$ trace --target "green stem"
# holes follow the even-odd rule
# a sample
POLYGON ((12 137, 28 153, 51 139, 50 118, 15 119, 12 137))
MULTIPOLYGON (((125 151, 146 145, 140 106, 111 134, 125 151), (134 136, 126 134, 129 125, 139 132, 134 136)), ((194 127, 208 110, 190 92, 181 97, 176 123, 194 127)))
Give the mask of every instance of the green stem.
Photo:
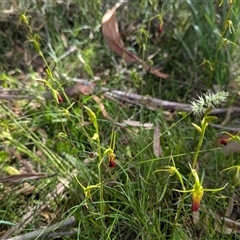
MULTIPOLYGON (((104 215, 105 211, 104 194, 104 188, 102 179, 102 166, 101 168, 102 162, 102 160, 101 145, 99 137, 97 141, 98 155, 98 178, 100 186, 99 191, 100 208, 100 212, 102 216, 104 215)), ((105 221, 103 217, 101 217, 101 221, 103 228, 102 227, 103 235, 105 232, 105 221)), ((96 129, 98 136, 99 134, 98 129, 96 129)))
POLYGON ((97 128, 96 131, 96 132, 98 135, 99 136, 97 140, 98 157, 98 178, 100 186, 99 194, 100 202, 100 210, 101 214, 104 214, 104 191, 102 181, 102 169, 101 167, 102 163, 102 159, 101 146, 99 132, 97 128))
POLYGON ((232 4, 230 4, 230 6, 227 12, 227 13, 223 26, 220 38, 218 42, 214 58, 214 62, 213 66, 214 68, 211 72, 209 80, 209 84, 210 82, 212 85, 212 81, 214 70, 216 67, 216 65, 219 59, 218 58, 219 53, 221 48, 221 45, 223 41, 223 39, 227 32, 228 31, 224 29, 224 27, 229 19, 230 17, 230 16, 232 9, 232 4))
POLYGON ((183 193, 181 202, 178 208, 174 221, 172 232, 170 238, 172 240, 174 239, 174 235, 177 227, 178 220, 180 216, 181 211, 183 207, 184 199, 186 195, 186 193, 183 193))
MULTIPOLYGON (((204 122, 202 128, 202 132, 199 139, 197 147, 195 153, 192 165, 193 170, 196 166, 199 153, 202 146, 203 140, 205 135, 205 131, 207 126, 207 124, 208 123, 204 122)), ((191 173, 190 174, 191 176, 191 173)))
POLYGON ((100 157, 102 156, 99 156, 98 172, 98 176, 100 185, 99 192, 100 206, 100 210, 101 214, 104 214, 104 191, 102 181, 102 174, 101 163, 101 159, 100 157))
MULTIPOLYGON (((192 166, 193 170, 196 166, 198 157, 203 141, 205 134, 205 133, 208 123, 203 120, 202 127, 202 131, 199 139, 195 153, 193 160, 192 166)), ((170 239, 174 239, 174 234, 176 230, 179 217, 180 217, 180 214, 183 208, 184 200, 186 196, 187 193, 183 193, 181 202, 179 206, 176 214, 172 231, 170 239)), ((186 189, 188 189, 190 184, 190 179, 192 175, 192 172, 190 172, 188 177, 187 186, 186 184, 186 189)))

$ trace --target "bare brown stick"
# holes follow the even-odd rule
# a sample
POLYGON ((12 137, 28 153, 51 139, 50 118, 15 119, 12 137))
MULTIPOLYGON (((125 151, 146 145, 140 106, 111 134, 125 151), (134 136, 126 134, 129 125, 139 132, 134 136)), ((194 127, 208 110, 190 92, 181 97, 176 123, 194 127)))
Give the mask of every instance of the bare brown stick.
POLYGON ((27 212, 22 218, 20 222, 10 228, 2 237, 2 239, 6 239, 13 235, 14 234, 19 234, 24 227, 28 224, 33 221, 35 215, 39 214, 40 212, 46 208, 49 204, 49 202, 53 201, 57 197, 62 195, 65 188, 66 186, 67 188, 72 177, 78 171, 74 171, 71 176, 69 176, 65 179, 60 179, 59 182, 53 192, 48 194, 44 200, 37 205, 33 207, 28 208, 26 211, 27 212))
POLYGON ((13 99, 19 100, 24 99, 36 99, 36 95, 33 95, 35 94, 29 92, 24 89, 14 89, 4 88, 0 88, 0 99, 12 100, 13 99))
POLYGON ((33 180, 37 180, 45 178, 47 178, 51 177, 55 175, 55 172, 54 174, 40 173, 24 173, 20 174, 12 175, 11 176, 3 178, 0 179, 0 183, 9 183, 18 184, 25 181, 33 180))
MULTIPOLYGON (((172 102, 155 98, 153 98, 149 96, 145 96, 133 93, 129 93, 117 90, 113 90, 103 87, 99 88, 97 87, 96 86, 94 90, 100 92, 98 91, 103 92, 105 96, 110 97, 135 104, 137 105, 141 105, 149 109, 154 110, 161 108, 166 110, 191 112, 191 105, 189 104, 182 103, 176 102, 172 102)), ((77 84, 83 84, 81 85, 91 86, 93 83, 86 80, 85 79, 71 78, 66 77, 67 80, 77 82, 75 86, 66 89, 66 93, 69 97, 68 92, 71 95, 77 94, 79 88, 77 84)), ((216 108, 211 111, 211 114, 217 115, 227 113, 229 110, 229 108, 216 108)), ((232 107, 231 109, 231 113, 240 113, 240 108, 236 107, 232 107)))
MULTIPOLYGON (((76 221, 74 216, 72 216, 58 223, 54 224, 51 226, 41 229, 36 230, 32 232, 6 239, 7 240, 24 240, 37 239, 35 238, 42 239, 51 238, 55 236, 55 237, 60 235, 58 234, 61 234, 61 232, 55 232, 56 230, 61 229, 72 224, 76 221), (54 235, 50 234, 53 233, 54 235)), ((64 232, 67 233, 69 236, 69 232, 72 235, 76 233, 76 228, 75 231, 68 232, 64 232)), ((3 240, 5 239, 3 238, 2 238, 3 240)), ((66 234, 65 235, 66 237, 66 234)))
MULTIPOLYGON (((64 230, 49 233, 47 236, 40 238, 40 240, 51 239, 55 239, 57 236, 58 238, 64 236, 69 236, 77 234, 78 230, 75 228, 71 228, 73 229, 62 231, 64 230)), ((22 240, 24 240, 23 238, 22 240)))
MULTIPOLYGON (((145 96, 133 93, 129 93, 117 90, 112 90, 104 87, 100 87, 94 86, 93 92, 97 93, 98 92, 102 92, 105 96, 117 99, 123 101, 130 102, 134 104, 143 106, 149 109, 154 110, 161 108, 165 110, 176 111, 180 111, 191 112, 191 105, 189 104, 176 102, 172 102, 155 98, 149 96, 145 96)), ((79 84, 88 86, 92 86, 94 84, 89 81, 84 79, 72 78, 66 77, 67 80, 77 82, 76 85, 65 89, 66 94, 68 97, 72 97, 80 93, 79 88, 79 84)), ((30 96, 23 95, 19 96, 14 94, 15 95, 0 94, 0 99, 33 99, 37 96, 28 95, 30 96)), ((211 114, 217 115, 227 113, 229 110, 229 108, 216 108, 211 111, 211 114)), ((231 114, 240 113, 240 107, 231 107, 231 114)), ((43 95, 47 99, 52 98, 52 93, 48 92, 43 95)))
POLYGON ((132 104, 134 99, 137 103, 138 104, 140 104, 146 107, 147 108, 154 110, 161 107, 161 108, 171 110, 177 110, 189 112, 191 111, 191 107, 190 104, 186 104, 175 102, 171 102, 154 98, 153 98, 149 96, 144 96, 137 94, 132 93, 128 93, 116 90, 112 90, 102 89, 105 90, 105 95, 110 95, 108 96, 114 97, 120 100, 127 101, 131 101, 132 104))
MULTIPOLYGON (((150 97, 151 96, 144 96, 137 94, 132 93, 128 93, 116 90, 108 90, 108 91, 103 88, 103 90, 105 90, 105 93, 113 97, 120 99, 124 101, 131 101, 131 103, 134 99, 137 103, 141 103, 147 108, 155 110, 160 108, 170 110, 176 110, 180 111, 191 112, 191 105, 189 104, 180 103, 176 102, 172 102, 159 99, 150 97)), ((222 114, 228 112, 228 108, 216 108, 211 111, 211 114, 218 115, 218 114, 222 114)), ((240 108, 236 107, 232 107, 231 109, 232 113, 238 113, 240 112, 240 108)))
POLYGON ((219 232, 228 234, 237 233, 239 234, 240 232, 240 223, 237 221, 235 221, 225 216, 220 216, 216 213, 210 210, 209 213, 211 214, 215 221, 216 230, 219 232))
POLYGON ((231 132, 236 133, 240 131, 240 128, 238 127, 239 128, 235 127, 231 127, 223 125, 217 124, 213 124, 211 123, 210 125, 215 128, 220 129, 224 130, 222 131, 227 131, 231 132))
POLYGON ((34 96, 28 95, 30 96, 25 95, 21 95, 7 94, 0 94, 0 99, 4 99, 8 100, 13 99, 19 100, 24 99, 34 99, 34 96))
POLYGON ((11 152, 16 158, 17 159, 22 163, 28 173, 35 173, 34 169, 33 168, 25 159, 21 157, 21 155, 17 153, 18 152, 12 149, 11 152))

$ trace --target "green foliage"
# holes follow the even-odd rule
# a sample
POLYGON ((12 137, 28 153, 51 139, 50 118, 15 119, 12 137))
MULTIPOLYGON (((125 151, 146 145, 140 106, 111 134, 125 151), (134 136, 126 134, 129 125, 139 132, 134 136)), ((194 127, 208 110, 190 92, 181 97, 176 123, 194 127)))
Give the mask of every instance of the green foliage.
MULTIPOLYGON (((50 200, 44 210, 35 213, 33 220, 20 231, 27 232, 65 219, 72 215, 76 218, 77 234, 62 239, 186 239, 232 239, 234 234, 226 235, 224 228, 216 227, 217 212, 225 213, 233 194, 238 195, 239 175, 239 162, 235 155, 229 156, 228 161, 219 148, 215 148, 214 144, 216 131, 209 125, 214 121, 221 121, 209 113, 213 108, 228 101, 228 92, 237 92, 239 49, 239 3, 235 1, 176 1, 174 4, 170 1, 149 0, 131 1, 117 10, 120 34, 126 47, 153 67, 169 74, 169 79, 163 80, 144 71, 135 64, 128 65, 114 53, 109 50, 101 32, 101 21, 103 14, 115 4, 113 0, 105 1, 96 0, 92 1, 36 1, 32 0, 15 3, 3 1, 0 7, 0 57, 1 63, 0 70, 1 86, 8 94, 20 89, 16 95, 24 95, 22 99, 0 100, 1 129, 0 144, 0 172, 1 178, 24 172, 28 166, 37 173, 47 173, 56 175, 36 181, 29 178, 25 186, 24 181, 17 184, 0 183, 0 232, 4 234, 10 227, 20 221, 24 214, 47 199, 61 181, 69 182, 63 192, 50 200), (68 97, 64 89, 74 84, 71 79, 90 79, 96 86, 136 93, 168 100, 183 102, 191 100, 192 112, 165 112, 160 109, 153 111, 143 107, 140 102, 113 101, 112 96, 104 97, 102 91, 85 93, 81 88, 77 98, 68 97), (125 126, 124 120, 138 121, 142 123, 159 123, 161 127, 160 140, 163 155, 156 157, 153 152, 153 130, 142 127, 125 126), (200 220, 194 224, 192 211, 197 211, 200 215, 200 220), (221 89, 215 94, 215 88, 221 89), (228 183, 226 188, 220 188, 228 183)), ((226 133, 230 136, 222 142, 226 144, 239 140, 239 134, 226 133)))

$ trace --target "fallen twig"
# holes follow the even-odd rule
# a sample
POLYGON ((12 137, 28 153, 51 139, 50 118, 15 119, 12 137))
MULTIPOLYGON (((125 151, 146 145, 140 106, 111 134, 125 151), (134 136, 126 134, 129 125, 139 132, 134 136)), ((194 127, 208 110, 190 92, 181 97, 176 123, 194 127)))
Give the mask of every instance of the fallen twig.
POLYGON ((12 149, 11 152, 15 157, 15 158, 19 160, 25 168, 28 173, 35 173, 34 169, 28 161, 23 158, 22 157, 18 152, 12 149))
POLYGON ((34 99, 34 96, 26 95, 21 95, 7 94, 0 94, 0 99, 4 99, 8 100, 13 99, 19 100, 24 99, 34 99))
MULTIPOLYGON (((176 102, 172 102, 155 98, 149 96, 145 96, 133 93, 129 93, 117 90, 113 90, 103 87, 99 87, 95 86, 94 91, 95 92, 103 92, 105 96, 110 97, 124 101, 129 102, 133 104, 140 105, 152 110, 156 110, 160 108, 168 110, 176 111, 180 111, 191 112, 191 104, 182 103, 176 102)), ((66 94, 71 97, 75 95, 81 91, 79 91, 80 85, 91 86, 94 84, 84 79, 72 78, 70 78, 66 77, 67 80, 77 82, 77 84, 67 89, 66 90, 66 94)), ((211 114, 217 115, 227 113, 229 110, 229 108, 216 108, 211 111, 211 114)), ((232 113, 240 113, 240 108, 238 107, 232 107, 231 112, 232 113)))
POLYGON ((235 127, 231 127, 219 124, 213 124, 211 123, 210 125, 215 128, 225 130, 223 131, 227 131, 231 132, 236 133, 240 131, 240 128, 238 127, 239 128, 235 127))
MULTIPOLYGON (((106 97, 110 98, 114 98, 123 101, 142 106, 151 110, 156 110, 160 108, 165 110, 178 111, 182 111, 190 113, 191 111, 191 104, 182 103, 176 102, 172 102, 155 98, 149 96, 145 96, 133 93, 128 93, 123 91, 117 90, 113 90, 103 87, 98 87, 88 80, 82 79, 65 77, 67 80, 77 82, 74 86, 66 88, 65 92, 68 97, 72 97, 80 94, 80 89, 82 85, 88 86, 93 88, 93 93, 97 93, 102 92, 106 97)), ((37 96, 29 95, 15 95, 0 94, 0 99, 33 99, 37 96)), ((223 114, 229 112, 229 108, 216 108, 211 111, 211 114, 216 115, 223 114)), ((240 113, 240 107, 231 107, 231 114, 240 113)), ((46 100, 52 98, 52 92, 48 92, 43 95, 46 100)))
POLYGON ((18 184, 24 182, 24 181, 37 180, 45 178, 49 178, 54 176, 57 174, 38 173, 20 173, 22 174, 18 174, 12 175, 8 177, 2 178, 0 179, 0 183, 5 183, 18 184))
POLYGON ((0 99, 12 100, 13 99, 17 100, 28 99, 26 100, 36 99, 36 95, 35 95, 31 92, 27 91, 24 89, 14 89, 4 88, 0 88, 0 99))
MULTIPOLYGON (((32 232, 21 235, 15 236, 16 237, 5 239, 8 240, 25 240, 36 239, 37 236, 37 239, 44 239, 49 238, 55 236, 55 237, 60 235, 59 234, 63 233, 63 231, 59 232, 56 232, 56 230, 61 229, 72 224, 76 221, 74 216, 72 216, 60 222, 48 227, 36 230, 32 232), (50 234, 53 233, 54 235, 50 234)), ((76 229, 75 231, 69 231, 65 232, 65 235, 71 233, 71 235, 75 234, 76 233, 76 229)), ((4 240, 4 238, 2 239, 4 240)))
POLYGON ((220 216, 216 213, 210 210, 209 213, 211 214, 215 221, 214 222, 215 228, 217 232, 223 233, 227 235, 234 233, 240 234, 240 223, 237 221, 235 221, 225 216, 220 216))
POLYGON ((61 196, 65 188, 68 187, 69 184, 72 177, 77 171, 75 171, 74 170, 73 175, 69 176, 65 179, 60 179, 59 182, 53 192, 48 194, 44 200, 37 205, 33 207, 28 208, 26 211, 27 213, 22 217, 21 221, 16 224, 9 229, 2 237, 2 239, 7 239, 14 234, 19 234, 24 227, 28 224, 33 221, 35 215, 38 214, 49 205, 49 201, 50 202, 56 198, 56 197, 61 196))

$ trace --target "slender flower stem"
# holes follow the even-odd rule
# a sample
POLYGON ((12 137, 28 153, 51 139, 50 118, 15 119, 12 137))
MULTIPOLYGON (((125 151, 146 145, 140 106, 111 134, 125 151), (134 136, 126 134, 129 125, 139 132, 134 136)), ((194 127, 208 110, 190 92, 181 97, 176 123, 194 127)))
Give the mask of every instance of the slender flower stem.
POLYGON ((103 215, 105 211, 104 202, 104 189, 102 179, 102 154, 101 143, 100 139, 98 126, 97 121, 97 119, 95 119, 95 124, 94 124, 97 136, 98 136, 96 140, 97 140, 97 144, 98 158, 98 179, 100 186, 99 191, 100 209, 101 214, 103 215))
MULTIPOLYGON (((194 157, 193 159, 192 168, 195 169, 197 162, 198 157, 203 141, 205 134, 206 129, 208 124, 209 123, 205 122, 205 118, 203 118, 202 126, 201 130, 201 134, 198 142, 194 157)), ((186 196, 186 193, 183 193, 182 198, 182 199, 179 206, 176 214, 172 231, 170 239, 174 239, 174 234, 177 227, 177 223, 180 216, 181 211, 182 211, 184 200, 186 196)), ((189 189, 190 181, 192 174, 192 172, 190 172, 188 176, 188 180, 187 182, 186 189, 189 189)))
MULTIPOLYGON (((105 212, 104 194, 103 178, 102 173, 102 163, 103 161, 102 156, 103 158, 102 153, 100 137, 99 137, 98 137, 97 142, 98 160, 98 172, 99 190, 99 198, 100 210, 101 216, 100 220, 102 225, 102 236, 104 236, 105 232, 105 228, 106 228, 105 224, 105 220, 103 216, 104 216, 105 212)), ((98 126, 96 123, 96 131, 97 135, 99 136, 99 133, 98 126)))
MULTIPOLYGON (((216 67, 217 62, 218 64, 218 57, 221 47, 224 37, 226 34, 227 30, 223 27, 219 40, 217 46, 214 58, 214 62, 213 65, 215 69, 216 67)), ((232 3, 228 5, 230 6, 227 12, 223 26, 225 25, 230 18, 231 13, 232 9, 232 3)), ((214 72, 214 70, 212 70, 210 74, 208 83, 211 84, 212 84, 212 80, 214 72)))
POLYGON ((178 220, 180 216, 181 211, 183 207, 184 199, 186 197, 186 193, 183 193, 182 195, 182 199, 178 208, 174 221, 173 227, 170 238, 172 240, 174 239, 174 235, 177 227, 178 220))
POLYGON ((105 221, 103 216, 105 212, 104 193, 103 179, 102 172, 102 168, 103 156, 102 152, 101 143, 99 132, 99 128, 97 118, 94 112, 89 108, 85 106, 84 107, 88 114, 90 121, 92 122, 95 129, 95 132, 92 138, 91 137, 91 142, 92 140, 96 141, 97 145, 98 161, 98 178, 99 184, 98 182, 99 190, 99 196, 100 212, 102 216, 100 217, 103 228, 103 234, 105 230, 105 221))
POLYGON ((192 165, 192 168, 195 169, 197 162, 198 157, 203 141, 205 134, 205 132, 207 125, 206 123, 203 123, 202 132, 199 139, 195 153, 192 165))
POLYGON ((100 206, 100 210, 101 214, 104 214, 104 207, 105 209, 104 202, 104 190, 102 180, 102 167, 101 169, 102 157, 101 150, 100 141, 98 141, 98 160, 99 158, 98 167, 98 178, 100 186, 99 192, 100 206))

